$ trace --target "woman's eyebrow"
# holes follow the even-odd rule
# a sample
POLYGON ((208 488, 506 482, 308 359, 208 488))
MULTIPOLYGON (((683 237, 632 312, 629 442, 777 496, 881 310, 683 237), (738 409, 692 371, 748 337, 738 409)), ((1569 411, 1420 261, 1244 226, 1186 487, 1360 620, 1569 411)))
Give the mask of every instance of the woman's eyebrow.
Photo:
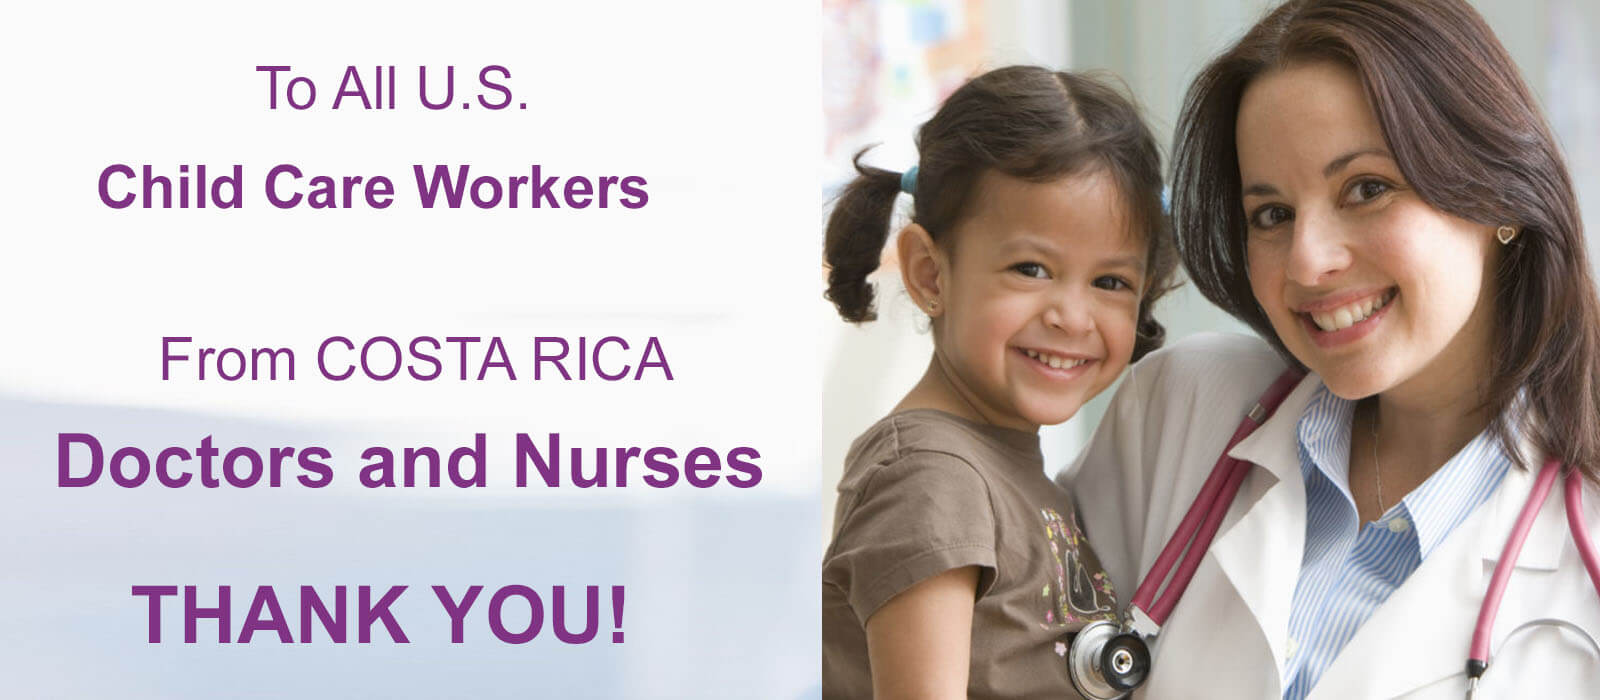
POLYGON ((1279 191, 1274 187, 1269 184, 1252 184, 1244 188, 1241 196, 1246 197, 1254 195, 1265 196, 1271 196, 1278 195, 1279 191))
MULTIPOLYGON (((1346 167, 1355 159, 1364 155, 1374 155, 1384 157, 1393 160, 1393 156, 1385 149, 1376 147, 1367 147, 1348 152, 1333 159, 1324 167, 1322 173, 1324 177, 1331 177, 1336 173, 1346 167)), ((1272 185, 1256 183, 1242 188, 1241 196, 1246 197, 1254 195, 1263 196, 1271 196, 1278 195, 1279 191, 1272 185)))
POLYGON ((1324 177, 1330 177, 1347 166, 1355 159, 1364 155, 1377 155, 1393 160, 1392 156, 1386 149, 1373 147, 1369 147, 1352 151, 1333 159, 1324 167, 1323 172, 1324 177))

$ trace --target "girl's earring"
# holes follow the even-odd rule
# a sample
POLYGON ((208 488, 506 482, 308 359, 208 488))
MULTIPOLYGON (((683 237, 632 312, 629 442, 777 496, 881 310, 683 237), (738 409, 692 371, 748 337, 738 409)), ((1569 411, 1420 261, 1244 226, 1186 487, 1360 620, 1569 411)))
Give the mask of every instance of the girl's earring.
POLYGON ((1507 225, 1502 225, 1496 231, 1496 239, 1503 245, 1508 245, 1518 234, 1517 228, 1507 225))
POLYGON ((928 310, 927 312, 929 316, 937 316, 939 309, 939 303, 937 299, 928 300, 928 310))

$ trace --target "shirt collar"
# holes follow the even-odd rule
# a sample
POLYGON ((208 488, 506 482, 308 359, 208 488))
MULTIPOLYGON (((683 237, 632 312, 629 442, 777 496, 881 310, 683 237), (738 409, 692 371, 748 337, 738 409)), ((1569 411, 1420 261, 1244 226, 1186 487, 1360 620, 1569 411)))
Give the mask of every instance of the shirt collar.
MULTIPOLYGON (((1490 430, 1486 428, 1401 501, 1401 513, 1389 513, 1391 517, 1408 517, 1416 530, 1419 552, 1424 559, 1495 490, 1513 463, 1490 430)), ((1303 458, 1302 467, 1309 479, 1311 470, 1316 469, 1341 491, 1352 511, 1355 507, 1349 488, 1349 465, 1352 421, 1355 402, 1340 398, 1320 383, 1298 422, 1297 438, 1303 458)))
POLYGON ((1425 558, 1478 506, 1484 502, 1501 482, 1513 462, 1489 430, 1485 429, 1472 440, 1403 500, 1416 528, 1421 555, 1425 558))
POLYGON ((1351 437, 1350 430, 1355 402, 1340 398, 1319 382, 1298 423, 1297 438, 1302 456, 1302 467, 1309 481, 1313 468, 1322 472, 1327 479, 1339 489, 1353 509, 1354 505, 1350 491, 1348 474, 1351 437))

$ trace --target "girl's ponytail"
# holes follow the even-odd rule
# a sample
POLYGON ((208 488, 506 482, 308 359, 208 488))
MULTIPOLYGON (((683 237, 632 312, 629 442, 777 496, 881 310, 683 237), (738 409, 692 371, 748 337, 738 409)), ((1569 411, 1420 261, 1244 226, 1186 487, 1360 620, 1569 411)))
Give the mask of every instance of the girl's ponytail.
POLYGON ((836 202, 826 227, 824 252, 828 273, 828 286, 825 297, 833 303, 844 320, 857 323, 875 320, 873 305, 874 292, 866 277, 878 268, 887 239, 895 200, 901 189, 901 174, 865 165, 861 159, 870 147, 855 154, 853 164, 859 175, 843 189, 836 202))

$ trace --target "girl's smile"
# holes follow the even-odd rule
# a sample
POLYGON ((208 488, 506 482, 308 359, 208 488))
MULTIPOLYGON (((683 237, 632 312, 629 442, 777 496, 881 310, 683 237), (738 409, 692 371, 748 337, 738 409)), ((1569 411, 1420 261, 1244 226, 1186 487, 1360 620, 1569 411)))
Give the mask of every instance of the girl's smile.
POLYGON ((1083 356, 1065 353, 1040 352, 1029 349, 1017 349, 1027 360, 1025 364, 1035 370, 1046 381, 1068 383, 1091 373, 1095 359, 1083 356))
POLYGON ((1067 352, 1055 352, 1047 350, 1039 350, 1031 348, 1017 348, 1018 351, 1033 360, 1043 368, 1054 370, 1058 374, 1080 368, 1089 363, 1094 361, 1094 358, 1067 352))

